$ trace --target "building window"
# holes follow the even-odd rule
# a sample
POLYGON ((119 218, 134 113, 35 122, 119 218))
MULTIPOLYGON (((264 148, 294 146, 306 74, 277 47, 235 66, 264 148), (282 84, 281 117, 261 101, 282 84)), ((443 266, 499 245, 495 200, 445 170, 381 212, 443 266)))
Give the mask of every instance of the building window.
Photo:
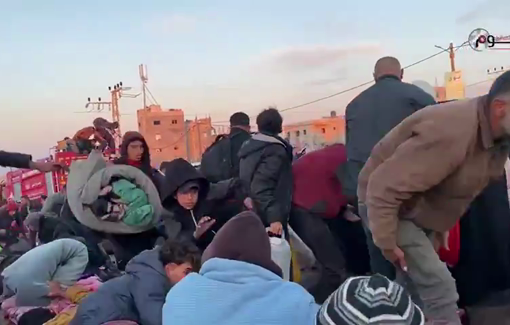
POLYGON ((179 148, 176 146, 175 145, 174 150, 178 150, 179 148))
POLYGON ((322 128, 322 133, 325 134, 326 133, 326 129, 324 128, 322 128))
POLYGON ((297 138, 298 137, 300 136, 300 131, 299 130, 295 132, 297 138))
POLYGON ((290 139, 290 132, 287 132, 287 138, 290 139))
POLYGON ((307 130, 303 130, 303 134, 306 135, 307 135, 307 130))
POLYGON ((138 126, 141 127, 141 123, 138 123, 138 126))
POLYGON ((162 149, 158 148, 154 150, 158 153, 161 153, 162 151, 162 149))
POLYGON ((336 127, 333 127, 333 130, 336 130, 336 127))
POLYGON ((159 125, 162 123, 158 120, 154 120, 153 123, 153 125, 159 125))
POLYGON ((176 125, 177 124, 177 120, 173 120, 172 119, 171 124, 176 125))
POLYGON ((155 136, 155 140, 158 141, 162 139, 160 138, 162 138, 160 134, 156 134, 155 136))

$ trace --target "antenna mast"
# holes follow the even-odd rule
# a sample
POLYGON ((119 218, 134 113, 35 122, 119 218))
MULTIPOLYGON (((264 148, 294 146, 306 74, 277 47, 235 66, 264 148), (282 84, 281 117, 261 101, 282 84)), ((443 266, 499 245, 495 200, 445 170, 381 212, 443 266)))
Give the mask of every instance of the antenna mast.
POLYGON ((142 85, 143 104, 143 108, 146 109, 148 108, 147 103, 146 89, 146 85, 148 81, 147 70, 147 66, 143 64, 140 64, 139 67, 139 75, 142 85))

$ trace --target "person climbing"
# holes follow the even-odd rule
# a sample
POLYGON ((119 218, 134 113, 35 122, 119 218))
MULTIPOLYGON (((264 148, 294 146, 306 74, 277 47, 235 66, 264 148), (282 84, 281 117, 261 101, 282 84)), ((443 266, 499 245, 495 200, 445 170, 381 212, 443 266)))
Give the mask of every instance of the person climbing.
POLYGON ((336 144, 308 153, 292 164, 293 181, 292 209, 289 221, 290 226, 303 241, 313 252, 321 268, 321 276, 317 284, 309 289, 318 303, 322 303, 348 277, 348 273, 359 275, 364 275, 370 272, 370 267, 365 235, 359 218, 353 222, 346 220, 344 216, 351 213, 347 208, 347 199, 342 192, 343 175, 342 170, 346 161, 346 151, 344 144, 336 144))
MULTIPOLYGON (((403 120, 417 111, 427 106, 436 104, 434 98, 417 86, 403 82, 403 70, 398 60, 393 57, 383 57, 376 62, 373 75, 375 84, 362 92, 349 103, 346 108, 346 136, 347 162, 345 166, 343 188, 343 193, 348 199, 350 204, 356 208, 358 204, 357 197, 358 175, 368 159, 373 148, 382 138, 403 120)), ((367 220, 363 220, 367 237, 367 243, 371 258, 371 267, 373 272, 382 274, 395 281, 395 268, 383 258, 380 252, 374 244, 368 227, 367 220)))
POLYGON ((291 166, 293 158, 292 147, 285 140, 278 136, 282 131, 283 118, 276 108, 268 108, 258 115, 256 121, 259 133, 255 134, 243 144, 239 152, 240 162, 240 177, 244 190, 252 200, 254 210, 274 235, 281 235, 287 225, 291 207, 292 189, 292 170, 291 166))
POLYGON ((47 306, 51 300, 49 296, 51 286, 69 286, 74 284, 82 274, 88 263, 88 255, 86 246, 77 240, 71 239, 61 239, 37 247, 27 252, 9 266, 2 272, 3 286, 3 297, 8 298, 14 296, 18 307, 27 306, 47 306))
POLYGON ((120 277, 107 281, 95 292, 86 297, 79 306, 77 312, 70 325, 91 325, 104 324, 111 321, 133 321, 139 324, 150 325, 162 325, 162 311, 166 295, 171 288, 192 272, 198 272, 200 268, 200 251, 195 245, 189 242, 173 241, 167 241, 161 246, 141 253, 130 261, 126 268, 126 273, 120 277))
POLYGON ((113 151, 114 153, 116 149, 115 140, 112 134, 119 127, 119 123, 117 122, 110 122, 103 118, 100 117, 95 119, 94 118, 93 125, 97 132, 106 142, 109 150, 113 151))
POLYGON ((360 215, 367 220, 375 242, 388 261, 393 263, 401 274, 409 278, 408 284, 415 287, 425 306, 424 311, 428 319, 460 324, 457 308, 458 295, 455 282, 445 264, 440 260, 436 250, 445 245, 447 232, 455 225, 468 208, 474 198, 493 180, 500 178, 504 172, 504 166, 509 156, 510 144, 508 140, 510 133, 510 71, 504 73, 496 79, 487 95, 467 100, 445 103, 425 108, 407 118, 383 138, 375 147, 360 174, 358 190, 360 215))

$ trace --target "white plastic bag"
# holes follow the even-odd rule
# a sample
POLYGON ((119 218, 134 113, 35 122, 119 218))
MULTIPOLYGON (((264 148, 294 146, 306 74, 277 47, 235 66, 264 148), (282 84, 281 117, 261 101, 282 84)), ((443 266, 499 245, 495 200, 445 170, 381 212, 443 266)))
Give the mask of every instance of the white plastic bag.
POLYGON ((291 249, 289 243, 283 238, 269 237, 270 242, 271 246, 271 257, 274 262, 282 269, 283 273, 283 279, 289 282, 290 278, 291 258, 291 249))

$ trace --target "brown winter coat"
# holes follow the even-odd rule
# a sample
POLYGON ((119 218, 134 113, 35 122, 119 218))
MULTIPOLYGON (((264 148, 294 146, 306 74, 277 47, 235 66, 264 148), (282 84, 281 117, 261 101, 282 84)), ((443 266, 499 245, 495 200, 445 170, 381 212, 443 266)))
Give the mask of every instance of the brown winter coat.
POLYGON ((486 96, 473 99, 452 102, 428 107, 411 115, 389 133, 375 146, 368 161, 359 176, 358 197, 367 204, 369 222, 376 245, 383 249, 393 249, 396 245, 396 235, 398 224, 398 218, 411 219, 422 228, 439 232, 448 231, 465 212, 471 202, 487 185, 490 180, 500 177, 504 172, 504 165, 509 153, 509 142, 494 139, 485 112, 486 96))

